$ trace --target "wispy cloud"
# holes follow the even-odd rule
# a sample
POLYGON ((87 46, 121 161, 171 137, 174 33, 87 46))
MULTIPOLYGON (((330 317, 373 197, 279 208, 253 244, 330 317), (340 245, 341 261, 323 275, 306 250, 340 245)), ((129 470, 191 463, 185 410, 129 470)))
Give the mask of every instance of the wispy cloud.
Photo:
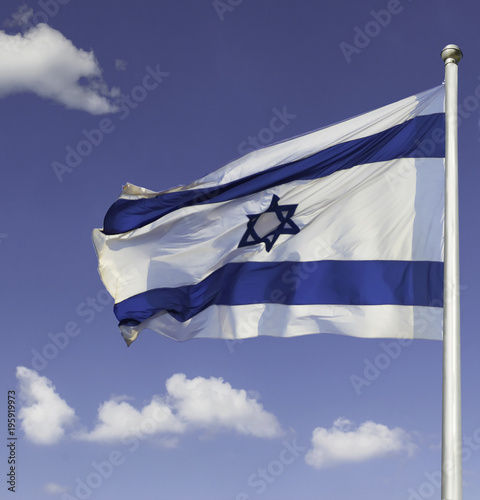
POLYGON ((369 421, 365 422, 356 428, 352 422, 344 418, 338 418, 330 429, 319 427, 313 430, 312 441, 312 446, 305 456, 306 463, 318 469, 339 464, 353 462, 361 462, 404 451, 410 456, 414 453, 416 447, 413 443, 409 434, 399 427, 390 430, 387 426, 369 421))
POLYGON ((20 383, 20 397, 22 401, 22 407, 19 413, 22 428, 27 438, 37 444, 47 445, 57 443, 65 433, 65 428, 75 421, 75 412, 57 393, 54 386, 48 378, 39 375, 36 371, 23 367, 17 367, 16 376, 20 383))
POLYGON ((12 14, 12 18, 5 21, 4 25, 12 28, 18 26, 22 27, 26 26, 30 23, 34 13, 33 9, 29 7, 25 4, 23 4, 12 14))
POLYGON ((44 484, 44 488, 45 492, 53 495, 66 493, 68 490, 68 488, 52 482, 51 482, 44 484))
POLYGON ((115 62, 115 69, 117 69, 119 71, 125 71, 127 67, 127 62, 121 59, 116 59, 115 62))
MULTIPOLYGON (((33 93, 43 98, 50 99, 70 109, 82 110, 95 115, 116 112, 118 109, 113 100, 121 94, 118 88, 109 89, 102 77, 102 71, 92 50, 88 52, 78 48, 60 32, 45 24, 37 24, 24 33, 8 34, 4 31, 0 31, 0 97, 5 97, 12 94, 26 92, 33 93)), ((17 22, 28 20, 29 11, 17 13, 17 22)))
POLYGON ((187 379, 186 375, 178 373, 172 376, 166 382, 167 394, 163 397, 157 395, 141 409, 137 409, 129 403, 112 399, 103 403, 98 409, 98 422, 92 431, 85 431, 75 434, 78 439, 90 441, 117 441, 128 437, 148 434, 153 435, 168 433, 180 434, 195 429, 207 429, 211 431, 232 430, 245 435, 267 438, 282 436, 280 424, 274 415, 264 410, 262 405, 255 399, 248 397, 246 391, 232 388, 230 384, 219 378, 212 377, 208 379, 201 377, 187 379))

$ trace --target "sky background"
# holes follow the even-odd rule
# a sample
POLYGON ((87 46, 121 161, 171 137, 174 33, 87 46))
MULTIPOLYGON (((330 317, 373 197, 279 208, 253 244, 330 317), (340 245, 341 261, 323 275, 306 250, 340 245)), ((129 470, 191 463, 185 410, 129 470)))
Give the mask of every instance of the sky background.
POLYGON ((0 425, 3 442, 1 497, 7 497, 7 391, 16 391, 16 499, 186 500, 315 499, 402 500, 440 498, 442 342, 419 340, 405 344, 386 339, 368 340, 329 335, 314 335, 289 339, 261 338, 235 342, 201 339, 178 343, 146 330, 128 350, 117 328, 111 301, 100 280, 91 235, 127 181, 157 191, 193 181, 251 150, 252 144, 267 145, 349 118, 441 84, 445 74, 440 52, 449 42, 459 44, 466 58, 459 64, 459 161, 463 383, 464 500, 474 500, 480 490, 480 404, 478 395, 480 339, 475 318, 479 301, 479 248, 480 50, 478 30, 480 6, 473 2, 401 0, 395 1, 230 0, 201 2, 190 0, 51 0, 25 3, 3 0, 0 6, 0 156, 3 181, 0 217, 1 303, 4 342, 1 357, 0 425), (283 130, 271 130, 271 119, 278 113, 285 117, 283 130))

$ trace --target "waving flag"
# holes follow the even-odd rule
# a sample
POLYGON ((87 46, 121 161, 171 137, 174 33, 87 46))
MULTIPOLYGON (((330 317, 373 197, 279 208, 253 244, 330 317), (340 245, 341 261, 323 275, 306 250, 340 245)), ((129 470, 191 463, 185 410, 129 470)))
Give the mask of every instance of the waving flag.
POLYGON ((444 86, 433 89, 323 129, 251 153, 189 185, 156 193, 127 183, 121 196, 106 213, 103 230, 95 229, 93 235, 102 281, 115 300, 114 310, 124 339, 130 344, 145 327, 181 341, 196 337, 234 339, 265 335, 286 337, 317 333, 333 333, 362 337, 442 339, 443 289, 444 141, 444 86))

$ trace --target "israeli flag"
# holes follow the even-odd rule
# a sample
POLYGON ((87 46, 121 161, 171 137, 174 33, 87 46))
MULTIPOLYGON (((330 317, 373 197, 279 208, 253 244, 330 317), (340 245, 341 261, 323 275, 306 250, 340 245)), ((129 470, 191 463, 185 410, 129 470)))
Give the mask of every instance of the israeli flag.
POLYGON ((438 87, 329 127, 251 153, 189 185, 156 192, 128 184, 106 214, 103 230, 95 229, 93 235, 102 280, 115 301, 114 311, 126 342, 131 343, 146 327, 181 342, 195 337, 237 339, 264 335, 286 337, 318 333, 340 334, 370 338, 379 337, 441 339, 443 306, 443 248, 445 125, 444 86, 438 87))

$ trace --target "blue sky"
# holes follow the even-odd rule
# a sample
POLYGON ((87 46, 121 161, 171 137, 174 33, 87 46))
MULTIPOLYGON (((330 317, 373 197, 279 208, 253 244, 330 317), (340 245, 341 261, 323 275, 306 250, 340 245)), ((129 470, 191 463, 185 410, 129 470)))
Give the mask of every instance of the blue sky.
MULTIPOLYGON (((479 289, 478 243, 480 114, 480 77, 478 33, 479 5, 440 0, 430 3, 413 0, 327 2, 274 0, 173 1, 51 0, 24 3, 4 0, 0 6, 0 157, 4 180, 0 216, 3 337, 0 415, 7 435, 7 391, 15 390, 17 409, 17 500, 44 499, 158 500, 312 499, 317 498, 391 500, 439 498, 442 343, 419 340, 405 344, 389 339, 366 340, 328 335, 315 335, 290 339, 258 338, 236 343, 201 339, 178 343, 148 331, 127 350, 112 311, 113 302, 100 281, 91 235, 127 181, 157 191, 195 180, 254 148, 308 132, 439 85, 445 74, 439 51, 450 42, 460 45, 466 58, 459 64, 459 160, 463 382, 464 499, 471 500, 480 489, 480 419, 477 320, 479 289), (274 131, 268 126, 278 113, 285 117, 285 127, 274 131)), ((4 447, 0 470, 6 475, 8 450, 4 447)))

